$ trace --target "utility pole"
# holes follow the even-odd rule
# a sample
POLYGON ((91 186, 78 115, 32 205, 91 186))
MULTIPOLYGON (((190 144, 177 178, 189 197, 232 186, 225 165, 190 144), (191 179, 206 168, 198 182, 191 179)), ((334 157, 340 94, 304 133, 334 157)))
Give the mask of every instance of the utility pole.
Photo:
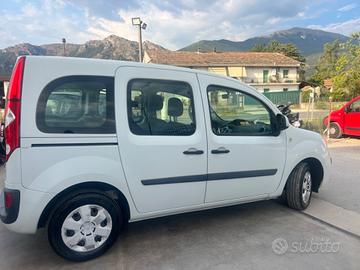
POLYGON ((63 48, 63 56, 66 56, 66 39, 64 38, 62 38, 63 48))
POLYGON ((139 50, 139 62, 142 62, 143 56, 142 38, 142 29, 145 30, 147 26, 147 24, 142 21, 139 17, 135 17, 137 18, 132 18, 132 23, 133 25, 138 27, 138 32, 139 50))
POLYGON ((139 62, 142 62, 143 52, 142 54, 143 49, 142 44, 142 30, 141 25, 138 25, 138 32, 139 48, 139 62))

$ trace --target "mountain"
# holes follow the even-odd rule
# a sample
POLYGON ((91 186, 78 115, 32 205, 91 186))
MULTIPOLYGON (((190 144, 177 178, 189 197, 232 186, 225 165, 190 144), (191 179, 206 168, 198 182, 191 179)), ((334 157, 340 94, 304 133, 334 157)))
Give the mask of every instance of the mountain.
POLYGON ((270 41, 275 40, 282 43, 292 43, 297 46, 301 53, 306 56, 323 52, 323 47, 325 43, 331 42, 337 39, 342 42, 347 41, 349 37, 339 34, 319 30, 297 27, 286 30, 275 32, 269 35, 251 38, 243 41, 232 41, 223 39, 219 40, 203 40, 199 41, 181 49, 183 51, 205 51, 212 51, 215 47, 217 51, 247 51, 251 49, 254 44, 268 44, 270 41))
MULTIPOLYGON (((302 54, 306 57, 308 66, 307 75, 311 74, 313 68, 322 52, 324 44, 333 41, 337 39, 342 42, 349 40, 346 36, 339 34, 318 30, 303 28, 291 28, 291 29, 275 32, 270 35, 251 38, 244 41, 232 41, 224 39, 218 40, 203 40, 192 44, 179 50, 186 51, 196 51, 199 49, 202 51, 212 51, 215 47, 217 51, 249 51, 254 44, 266 44, 273 40, 276 40, 282 43, 292 43, 297 46, 302 54)), ((112 59, 134 61, 138 61, 138 43, 115 35, 112 35, 102 40, 92 40, 82 44, 76 44, 66 43, 66 56, 78 57, 112 59)), ((59 43, 36 46, 28 43, 20 44, 0 50, 0 75, 10 75, 16 59, 19 55, 38 55, 63 56, 63 44, 59 43)), ((165 48, 146 40, 143 44, 144 49, 166 50, 165 48)))
MULTIPOLYGON (((76 44, 66 43, 66 56, 92 58, 111 59, 133 61, 138 61, 138 42, 128 40, 124 38, 112 35, 102 40, 93 40, 89 41, 84 44, 76 44)), ((38 55, 59 56, 63 56, 63 44, 59 43, 42 45, 38 46, 27 43, 20 44, 0 50, 0 75, 7 75, 11 74, 12 69, 17 57, 20 55, 38 55)), ((165 48, 149 41, 146 41, 142 43, 144 49, 166 50, 165 48)))

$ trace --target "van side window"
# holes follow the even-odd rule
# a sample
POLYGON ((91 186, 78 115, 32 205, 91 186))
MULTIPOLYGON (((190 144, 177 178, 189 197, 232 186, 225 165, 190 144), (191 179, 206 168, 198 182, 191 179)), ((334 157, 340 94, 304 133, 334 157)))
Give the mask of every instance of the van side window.
POLYGON ((188 83, 176 81, 157 80, 149 79, 133 79, 128 84, 128 115, 129 125, 131 132, 137 135, 150 135, 173 136, 185 136, 192 135, 195 131, 195 117, 193 103, 193 95, 191 87, 188 83))
POLYGON ((274 115, 270 109, 265 104, 255 97, 235 89, 212 85, 207 88, 210 110, 211 122, 213 133, 220 136, 224 135, 235 136, 261 136, 272 135, 274 130, 274 115))
POLYGON ((90 134, 115 133, 114 100, 114 78, 101 76, 69 76, 57 79, 49 83, 45 88, 41 94, 37 105, 36 120, 37 126, 40 131, 47 133, 67 133, 90 134))

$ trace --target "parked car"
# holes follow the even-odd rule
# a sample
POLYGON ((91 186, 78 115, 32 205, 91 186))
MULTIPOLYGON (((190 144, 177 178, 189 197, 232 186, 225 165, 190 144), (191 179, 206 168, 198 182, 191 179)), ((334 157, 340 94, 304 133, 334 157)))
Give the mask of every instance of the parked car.
POLYGON ((46 227, 51 246, 60 255, 69 260, 82 261, 94 258, 104 253, 114 243, 124 223, 179 213, 282 197, 292 209, 304 210, 309 205, 313 191, 318 192, 321 185, 328 177, 329 156, 325 143, 319 134, 293 127, 274 105, 264 96, 240 81, 206 72, 167 66, 116 61, 57 57, 23 56, 18 59, 13 72, 6 107, 5 133, 6 151, 6 180, 1 202, 0 218, 9 229, 21 233, 35 233, 40 227, 46 227))
POLYGON ((359 96, 346 103, 343 107, 338 110, 331 112, 330 117, 328 116, 324 118, 323 123, 327 127, 330 119, 329 134, 331 138, 339 138, 345 135, 360 136, 360 96, 359 96))

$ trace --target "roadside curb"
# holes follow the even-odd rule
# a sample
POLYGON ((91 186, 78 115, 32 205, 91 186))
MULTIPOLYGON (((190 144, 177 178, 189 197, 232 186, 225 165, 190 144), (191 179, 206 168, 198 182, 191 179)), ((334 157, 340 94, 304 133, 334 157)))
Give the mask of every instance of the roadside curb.
POLYGON ((343 208, 323 200, 315 198, 312 198, 312 201, 309 207, 305 210, 301 212, 305 215, 320 222, 330 226, 343 232, 360 239, 360 214, 356 212, 349 210, 343 208))

